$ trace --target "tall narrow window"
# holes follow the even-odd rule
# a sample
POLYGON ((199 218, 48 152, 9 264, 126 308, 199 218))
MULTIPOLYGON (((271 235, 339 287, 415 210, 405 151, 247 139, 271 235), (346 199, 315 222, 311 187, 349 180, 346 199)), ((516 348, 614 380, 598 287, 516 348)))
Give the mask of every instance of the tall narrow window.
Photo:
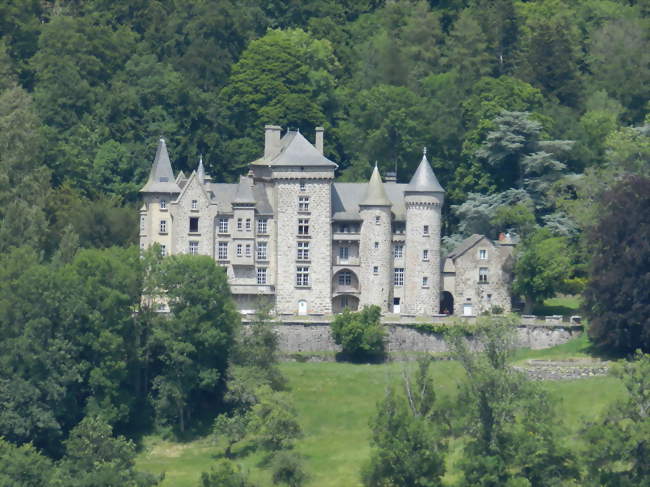
POLYGON ((309 219, 299 219, 298 222, 298 234, 301 235, 309 235, 309 219))
POLYGON ((297 267, 296 276, 296 286, 302 287, 310 285, 309 284, 309 267, 297 267))
POLYGON ((199 218, 197 217, 190 217, 189 220, 189 232, 192 233, 198 233, 199 229, 199 218))
POLYGON ((163 234, 167 233, 167 222, 165 219, 161 219, 163 220, 160 220, 159 229, 159 233, 163 234))
POLYGON ((159 207, 161 210, 165 210, 167 207, 167 203, 166 199, 160 199, 159 202, 159 207))
POLYGON ((486 267, 480 267, 479 270, 479 282, 482 283, 487 283, 488 281, 488 268, 486 267))
POLYGON ((428 278, 429 277, 426 276, 422 277, 422 287, 428 287, 428 278))
POLYGON ((236 247, 236 254, 239 258, 240 257, 243 255, 243 245, 241 244, 237 244, 236 247))
POLYGON ((145 231, 145 224, 146 220, 144 215, 141 215, 140 220, 140 233, 144 233, 145 231))
POLYGON ((307 191, 306 190, 306 185, 304 181, 300 181, 299 186, 301 192, 307 191))
POLYGON ((221 242, 218 242, 218 260, 227 260, 228 258, 228 242, 223 241, 219 241, 221 242))
POLYGON ((376 241, 374 243, 374 248, 377 249, 379 248, 379 243, 380 242, 376 241))
POLYGON ((404 284, 404 268, 395 268, 394 271, 394 286, 403 286, 404 284))
POLYGON ((381 218, 378 214, 376 217, 375 215, 375 224, 378 225, 380 224, 381 218))
POLYGON ((224 233, 224 234, 229 232, 229 225, 228 218, 226 217, 220 217, 219 220, 219 225, 218 229, 219 233, 224 233))
POLYGON ((423 249, 422 254, 422 260, 424 261, 428 261, 429 259, 429 250, 427 249, 423 249))
POLYGON ((257 245, 257 259, 260 260, 267 260, 267 242, 258 242, 257 245))
POLYGON ((266 218, 262 218, 257 221, 257 233, 260 234, 267 234, 268 232, 268 227, 267 220, 266 218))
POLYGON ((309 196, 299 196, 298 203, 298 207, 299 211, 309 211, 309 196))
POLYGON ((482 260, 487 260, 488 256, 487 255, 487 250, 485 249, 480 249, 479 252, 479 259, 482 260))
POLYGON ((343 246, 339 248, 339 258, 343 261, 347 261, 349 257, 349 247, 343 246))
POLYGON ((394 246, 394 258, 401 258, 403 257, 403 253, 404 245, 400 243, 396 243, 394 246))
POLYGON ((423 235, 428 236, 429 234, 429 225, 424 225, 423 228, 423 235))
POLYGON ((193 210, 197 210, 198 208, 198 200, 191 200, 191 209, 193 210))
POLYGON ((374 266, 373 269, 373 275, 378 275, 379 271, 379 267, 378 266, 374 266))
POLYGON ((197 241, 190 241, 189 244, 189 254, 193 255, 197 255, 198 253, 198 248, 199 242, 197 241))
POLYGON ((309 242, 304 241, 301 241, 297 242, 297 260, 303 261, 305 260, 309 260, 309 242))
POLYGON ((246 244, 245 251, 245 256, 247 257, 251 257, 251 244, 246 244))
POLYGON ((243 229, 243 220, 242 218, 238 218, 237 221, 237 229, 238 231, 242 231, 243 229))
POLYGON ((257 268, 257 272, 256 274, 257 280, 257 284, 260 285, 265 285, 267 282, 267 268, 257 268))
POLYGON ((249 218, 247 218, 245 223, 245 227, 247 232, 251 231, 251 219, 249 218))
POLYGON ((161 244, 160 247, 160 253, 161 257, 165 257, 167 255, 166 246, 167 245, 161 244))

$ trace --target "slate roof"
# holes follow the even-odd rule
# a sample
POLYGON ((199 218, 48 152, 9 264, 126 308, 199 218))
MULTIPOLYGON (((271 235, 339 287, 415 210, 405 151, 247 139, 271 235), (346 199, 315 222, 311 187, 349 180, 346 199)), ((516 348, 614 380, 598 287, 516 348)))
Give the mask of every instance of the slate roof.
POLYGON ((261 158, 251 163, 251 165, 292 166, 329 167, 334 168, 339 167, 334 162, 328 159, 317 149, 298 131, 288 131, 280 142, 280 151, 269 159, 261 158))
POLYGON ((426 152, 425 150, 421 161, 408 186, 407 191, 410 192, 444 192, 444 190, 438 181, 426 156, 426 152))
POLYGON ((245 176, 240 176, 240 178, 232 203, 255 204, 256 202, 252 189, 252 180, 245 176))
MULTIPOLYGON (((218 205, 218 212, 232 213, 232 203, 236 202, 238 189, 241 184, 223 183, 209 183, 207 186, 213 195, 212 201, 218 205)), ((250 194, 246 194, 246 200, 252 196, 252 203, 255 203, 255 207, 259 214, 266 215, 274 214, 272 208, 268 199, 266 191, 263 185, 255 184, 249 187, 250 194)))
POLYGON ((147 184, 139 191, 145 193, 180 193, 181 189, 176 182, 172 169, 168 153, 164 139, 160 138, 156 153, 149 176, 147 184))
POLYGON ((370 179, 367 185, 364 198, 362 200, 358 205, 371 206, 392 206, 392 205, 386 193, 377 165, 375 165, 370 179))
POLYGON ((473 247, 481 240, 486 237, 484 235, 474 234, 464 240, 453 249, 447 256, 447 258, 451 258, 453 260, 459 257, 467 251, 473 247))
MULTIPOLYGON (((337 221, 360 221, 361 217, 359 213, 359 205, 365 194, 367 183, 347 183, 335 182, 332 186, 332 205, 333 219, 337 221)), ((392 205, 392 212, 396 221, 405 221, 406 215, 406 210, 404 202, 404 192, 407 186, 406 184, 392 183, 384 183, 383 185, 387 196, 392 205)))

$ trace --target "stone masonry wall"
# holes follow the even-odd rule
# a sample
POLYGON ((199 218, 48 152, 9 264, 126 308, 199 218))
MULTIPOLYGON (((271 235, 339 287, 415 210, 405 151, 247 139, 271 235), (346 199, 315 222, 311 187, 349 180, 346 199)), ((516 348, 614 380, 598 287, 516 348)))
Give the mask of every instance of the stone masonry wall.
MULTIPOLYGON (((335 344, 331 336, 328 323, 292 323, 290 324, 279 324, 274 327, 279 339, 279 347, 282 353, 315 352, 340 352, 340 347, 335 344)), ((443 353, 449 351, 443 335, 421 332, 409 326, 387 325, 388 333, 388 344, 387 348, 389 352, 418 352, 443 353)), ((523 325, 517 328, 518 342, 519 346, 535 349, 543 349, 564 343, 582 333, 582 328, 578 326, 545 326, 523 325)), ((469 337, 471 343, 474 339, 469 337)))
POLYGON ((392 299, 391 293, 393 272, 392 263, 392 245, 391 241, 392 233, 391 211, 389 206, 372 206, 361 208, 361 215, 363 219, 360 236, 360 285, 361 289, 360 307, 368 305, 378 305, 384 312, 389 310, 392 299), (378 272, 374 274, 374 267, 378 267, 378 272), (379 223, 374 219, 379 218, 379 223))

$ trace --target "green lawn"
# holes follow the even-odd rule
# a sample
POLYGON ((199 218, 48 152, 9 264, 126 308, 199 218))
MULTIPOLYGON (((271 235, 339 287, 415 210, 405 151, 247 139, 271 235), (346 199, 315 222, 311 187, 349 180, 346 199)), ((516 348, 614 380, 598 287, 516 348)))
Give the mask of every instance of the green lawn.
MULTIPOLYGON (((298 444, 297 450, 306 457, 306 467, 312 477, 309 485, 322 487, 359 486, 359 468, 369 457, 369 419, 374 413, 377 401, 382 397, 387 386, 398 380, 405 367, 412 369, 413 363, 392 363, 380 365, 361 365, 327 362, 323 363, 285 363, 280 367, 289 379, 293 396, 305 434, 298 444)), ((221 450, 206 439, 185 443, 166 442, 156 437, 148 437, 144 443, 144 447, 137 460, 139 469, 157 473, 166 471, 165 487, 197 487, 200 473, 209 469, 215 458, 219 457, 221 450)), ((606 376, 578 381, 545 383, 549 390, 558 400, 558 421, 566 424, 569 444, 577 445, 574 435, 584 418, 592 419, 611 401, 622 394, 622 387, 617 380, 606 376)), ((448 360, 434 363, 434 373, 440 394, 454 394, 462 373, 457 363, 448 360)), ((570 343, 544 351, 521 352, 517 358, 565 358, 585 354, 586 340, 579 339, 570 343)), ((259 453, 248 454, 244 453, 238 460, 260 485, 270 486, 269 472, 259 468, 261 457, 259 453)))
POLYGON ((571 315, 580 314, 581 298, 578 294, 575 296, 559 296, 545 300, 543 304, 535 306, 532 314, 541 316, 556 315, 570 316, 571 315))

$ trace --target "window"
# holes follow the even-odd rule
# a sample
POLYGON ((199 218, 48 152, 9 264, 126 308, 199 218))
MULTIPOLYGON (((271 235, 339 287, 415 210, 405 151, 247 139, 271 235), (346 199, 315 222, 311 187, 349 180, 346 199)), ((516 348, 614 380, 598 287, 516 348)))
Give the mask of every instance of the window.
POLYGON ((165 210, 167 207, 167 203, 166 199, 160 199, 159 202, 159 207, 161 210, 165 210))
POLYGON ((267 242, 258 242, 257 247, 257 259, 260 260, 267 260, 267 242))
POLYGON ((238 231, 242 231, 243 227, 243 220, 242 218, 238 218, 237 221, 237 229, 238 231))
POLYGON ((219 217, 218 232, 221 233, 228 233, 229 231, 229 225, 228 218, 226 217, 221 217, 220 219, 219 217))
POLYGON ((424 225, 423 228, 423 235, 428 236, 429 234, 429 225, 424 225))
POLYGON ((309 197, 307 196, 299 196, 298 201, 298 210, 301 211, 309 211, 309 197))
POLYGON ((190 241, 189 244, 189 253, 192 255, 197 255, 198 253, 198 241, 190 241))
POLYGON ((228 242, 223 241, 219 241, 221 242, 218 242, 218 250, 217 252, 218 260, 227 260, 228 258, 228 242))
POLYGON ((348 225, 342 225, 339 227, 339 231, 342 233, 349 233, 350 230, 349 229, 348 225))
POLYGON ((428 278, 429 277, 426 276, 422 277, 422 287, 428 287, 428 278))
POLYGON ((197 217, 190 217, 189 220, 189 232, 192 233, 198 233, 199 229, 199 218, 197 217))
POLYGON ((193 210, 197 210, 198 208, 198 201, 196 200, 191 200, 191 209, 193 210))
POLYGON ((487 260, 487 250, 485 249, 480 249, 479 252, 479 259, 482 260, 487 260))
POLYGON ((350 271, 341 271, 338 275, 338 284, 347 286, 351 285, 352 280, 351 273, 350 271))
POLYGON ((267 220, 266 218, 262 218, 257 221, 257 233, 260 234, 267 234, 268 232, 267 220))
POLYGON ((309 219, 299 219, 298 222, 298 234, 301 235, 309 235, 309 219))
POLYGON ((348 260, 349 254, 349 247, 340 247, 339 250, 339 256, 341 260, 348 260))
POLYGON ((309 260, 309 242, 300 241, 298 242, 297 243, 297 260, 309 260))
POLYGON ((394 271, 394 286, 403 286, 404 284, 404 268, 395 268, 394 271))
POLYGON ((378 225, 380 224, 381 218, 380 216, 375 216, 375 224, 378 225))
POLYGON ((160 253, 161 257, 165 257, 167 255, 166 246, 161 244, 160 247, 160 253))
POLYGON ((341 307, 343 308, 347 308, 349 307, 349 303, 348 296, 341 296, 340 301, 341 299, 341 307))
POLYGON ((405 227, 404 223, 395 223, 393 226, 393 233, 398 234, 404 234, 405 228, 405 227))
POLYGON ((379 248, 379 243, 380 242, 376 241, 374 243, 374 248, 377 249, 379 248))
POLYGON ((373 269, 373 273, 374 275, 378 275, 379 269, 379 267, 378 266, 374 266, 373 269))
POLYGON ((482 283, 487 283, 488 281, 488 268, 486 267, 480 267, 479 270, 479 282, 482 283))
POLYGON ((296 278, 296 286, 308 286, 309 284, 309 267, 297 267, 296 278))
POLYGON ((141 215, 140 220, 140 233, 144 233, 145 231, 145 224, 146 220, 144 215, 141 215))
POLYGON ((300 181, 299 186, 301 192, 307 191, 306 190, 306 185, 304 181, 300 181))
POLYGON ((265 285, 267 282, 267 268, 257 268, 256 276, 257 278, 257 284, 260 285, 265 285))
POLYGON ((164 220, 160 220, 159 229, 159 233, 163 234, 167 233, 167 221, 163 219, 164 220))
POLYGON ((403 257, 403 253, 404 245, 400 243, 394 245, 394 258, 401 258, 403 257))
POLYGON ((251 219, 249 218, 247 218, 245 222, 245 228, 247 232, 251 231, 252 226, 251 225, 251 219))
POLYGON ((424 261, 428 261, 429 259, 429 250, 427 249, 423 249, 422 254, 422 260, 424 261))
POLYGON ((245 251, 245 256, 247 257, 251 257, 251 244, 246 244, 245 251))
POLYGON ((236 254, 239 258, 240 257, 242 256, 243 246, 242 244, 237 244, 236 249, 236 254))

